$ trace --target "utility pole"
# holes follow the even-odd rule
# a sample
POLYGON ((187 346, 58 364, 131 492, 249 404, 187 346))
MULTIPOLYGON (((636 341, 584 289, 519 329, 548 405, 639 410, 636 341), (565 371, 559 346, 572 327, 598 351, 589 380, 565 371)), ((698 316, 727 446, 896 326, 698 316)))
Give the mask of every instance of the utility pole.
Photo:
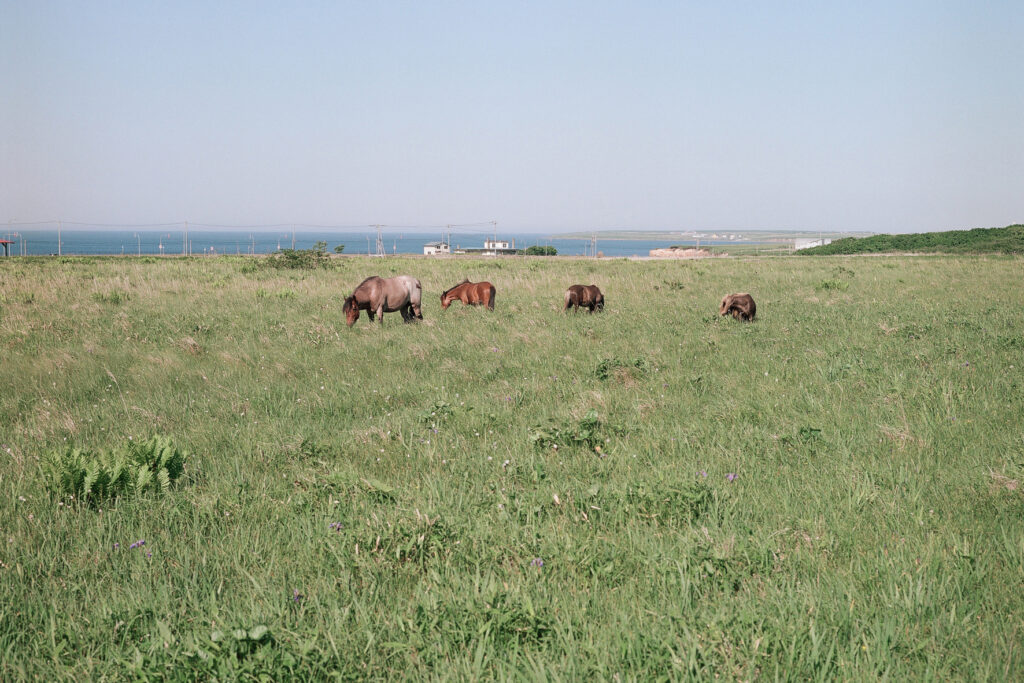
POLYGON ((381 231, 383 226, 377 223, 374 227, 377 229, 376 246, 376 256, 386 256, 384 249, 382 238, 382 233, 381 231))
POLYGON ((61 235, 62 233, 62 220, 58 220, 58 256, 62 255, 61 235))
POLYGON ((187 219, 184 223, 183 249, 183 255, 187 255, 188 235, 188 222, 187 219))

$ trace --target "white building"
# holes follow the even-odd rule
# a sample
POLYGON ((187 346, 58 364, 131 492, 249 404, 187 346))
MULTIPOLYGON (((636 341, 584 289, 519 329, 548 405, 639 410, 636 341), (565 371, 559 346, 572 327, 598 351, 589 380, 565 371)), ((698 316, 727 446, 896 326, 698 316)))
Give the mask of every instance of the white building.
POLYGON ((425 244, 423 248, 423 254, 426 255, 450 254, 450 245, 445 242, 437 241, 435 242, 430 242, 425 244))
POLYGON ((514 240, 510 241, 506 240, 490 239, 485 239, 482 255, 499 255, 505 253, 515 253, 515 249, 514 240))
POLYGON ((794 239, 794 250, 801 250, 829 244, 833 241, 827 238, 811 239, 803 238, 803 239, 794 239))

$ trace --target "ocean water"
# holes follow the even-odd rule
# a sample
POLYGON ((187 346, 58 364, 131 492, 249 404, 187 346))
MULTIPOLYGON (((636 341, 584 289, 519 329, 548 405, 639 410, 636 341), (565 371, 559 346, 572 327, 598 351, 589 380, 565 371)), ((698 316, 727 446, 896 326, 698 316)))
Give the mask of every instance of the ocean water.
MULTIPOLYGON (((344 254, 376 253, 376 232, 303 231, 294 233, 281 231, 251 231, 195 229, 188 232, 191 254, 198 255, 268 254, 283 248, 310 249, 318 240, 327 242, 327 251, 332 253, 336 245, 345 245, 344 254)), ((109 230, 65 229, 60 233, 61 247, 60 252, 65 255, 182 255, 185 249, 185 234, 183 230, 109 230)), ((58 232, 52 229, 38 230, 18 227, 5 233, 0 225, 0 239, 10 239, 15 242, 9 246, 11 254, 46 255, 58 253, 58 232)), ((675 236, 659 240, 598 240, 597 251, 608 257, 647 256, 651 249, 677 244, 694 245, 694 241, 675 236)), ((560 255, 584 255, 589 253, 591 240, 554 238, 538 234, 511 234, 498 232, 498 239, 514 241, 516 247, 523 248, 533 245, 554 246, 560 255)), ((383 232, 383 244, 387 254, 422 254, 424 243, 441 240, 441 234, 402 232, 383 232)), ((487 234, 463 234, 452 232, 452 248, 482 248, 487 234)), ((701 240, 701 245, 723 245, 731 242, 701 240)))

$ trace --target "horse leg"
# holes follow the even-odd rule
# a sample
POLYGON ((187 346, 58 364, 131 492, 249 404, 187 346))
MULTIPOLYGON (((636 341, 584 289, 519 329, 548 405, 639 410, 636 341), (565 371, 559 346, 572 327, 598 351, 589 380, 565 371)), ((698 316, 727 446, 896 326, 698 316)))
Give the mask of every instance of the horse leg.
POLYGON ((401 307, 400 312, 402 316, 405 323, 410 323, 413 319, 413 315, 411 312, 411 304, 407 304, 401 307))
POLYGON ((375 321, 375 313, 373 309, 368 307, 367 311, 369 318, 371 322, 375 321))
POLYGON ((377 311, 376 312, 379 317, 379 322, 382 327, 383 321, 384 305, 382 301, 377 307, 377 311))

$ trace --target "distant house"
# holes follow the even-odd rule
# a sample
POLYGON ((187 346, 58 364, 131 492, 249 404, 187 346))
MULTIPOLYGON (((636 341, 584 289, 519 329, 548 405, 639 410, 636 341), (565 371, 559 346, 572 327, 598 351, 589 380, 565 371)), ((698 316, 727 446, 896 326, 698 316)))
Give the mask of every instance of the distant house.
POLYGON ((794 239, 794 250, 798 250, 807 249, 819 246, 830 244, 833 240, 825 238, 813 239, 802 238, 802 239, 794 239))
POLYGON ((484 239, 483 255, 492 255, 515 254, 517 250, 515 249, 514 240, 510 241, 506 240, 490 239, 484 239))
POLYGON ((423 248, 423 254, 426 255, 450 254, 450 245, 445 242, 437 241, 435 242, 430 242, 425 244, 423 248))

